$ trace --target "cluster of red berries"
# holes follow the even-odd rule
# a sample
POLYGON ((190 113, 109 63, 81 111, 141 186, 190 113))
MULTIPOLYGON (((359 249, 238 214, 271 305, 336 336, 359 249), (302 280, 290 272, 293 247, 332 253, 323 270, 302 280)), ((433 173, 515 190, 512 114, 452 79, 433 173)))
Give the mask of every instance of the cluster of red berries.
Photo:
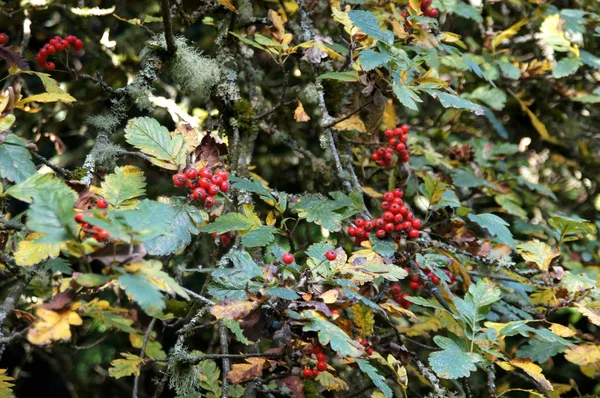
MULTIPOLYGON (((432 18, 438 18, 439 14, 438 10, 434 8, 428 8, 431 6, 432 0, 421 0, 421 4, 420 7, 422 12, 424 16, 432 18)), ((405 12, 401 15, 406 19, 408 15, 408 12, 405 12)), ((407 8, 411 8, 410 3, 407 7, 407 8)))
POLYGON ((380 147, 371 155, 371 159, 376 162, 379 166, 388 167, 392 166, 394 153, 396 151, 398 158, 398 162, 403 163, 408 162, 410 158, 409 154, 409 150, 407 145, 408 135, 410 128, 407 124, 403 124, 403 125, 394 129, 388 129, 383 133, 388 141, 388 146, 384 146, 380 147))
MULTIPOLYGON (((88 223, 84 221, 84 217, 88 216, 91 214, 83 213, 79 213, 74 216, 75 221, 82 225, 82 230, 87 234, 89 233, 95 239, 100 242, 105 242, 110 238, 110 234, 105 230, 99 227, 93 226, 93 227, 88 223)), ((96 207, 100 209, 106 209, 109 205, 107 201, 103 198, 98 198, 96 202, 96 207)), ((101 213, 106 217, 107 212, 101 213)))
POLYGON ((319 372, 323 372, 327 370, 328 366, 326 360, 327 362, 327 358, 323 351, 323 347, 318 343, 307 350, 307 353, 312 356, 317 360, 317 364, 315 369, 310 369, 312 368, 306 367, 302 372, 302 376, 307 379, 314 378, 318 376, 319 372))
MULTIPOLYGON (((412 275, 408 287, 412 290, 417 290, 420 286, 424 285, 424 281, 422 281, 418 275, 412 275)), ((427 278, 436 286, 440 284, 440 279, 430 270, 423 270, 427 278)), ((456 279, 456 275, 446 269, 442 270, 450 279, 450 283, 454 283, 456 279)), ((404 269, 408 272, 410 268, 406 267, 404 269)))
POLYGON ((403 195, 403 191, 399 189, 392 191, 384 192, 383 201, 381 206, 384 211, 383 216, 374 220, 365 220, 361 218, 354 219, 354 225, 348 228, 348 234, 355 238, 355 242, 358 246, 364 241, 368 240, 371 231, 375 231, 375 235, 381 239, 391 236, 395 240, 399 240, 402 236, 406 236, 411 239, 416 239, 419 235, 419 230, 422 224, 420 219, 414 217, 413 213, 409 209, 404 203, 402 199, 403 195))
POLYGON ((9 41, 9 37, 8 35, 4 33, 0 33, 0 45, 6 45, 9 41))
POLYGON ((365 349, 365 353, 369 356, 371 356, 373 353, 373 349, 374 348, 370 347, 369 342, 365 339, 364 339, 360 341, 361 347, 362 345, 365 349))
POLYGON ((76 51, 81 51, 84 46, 84 42, 72 34, 63 38, 60 36, 56 36, 47 43, 44 46, 37 54, 35 60, 39 67, 45 68, 49 71, 53 71, 56 67, 55 63, 47 61, 48 57, 58 52, 67 51, 72 48, 76 51))
POLYGON ((213 207, 216 203, 215 196, 220 192, 226 193, 229 189, 228 173, 223 169, 218 170, 213 174, 209 167, 204 167, 199 170, 195 168, 191 167, 182 172, 178 173, 173 176, 173 184, 179 187, 186 187, 190 190, 189 195, 192 200, 201 202, 206 209, 213 207))
POLYGON ((401 286, 397 285, 393 285, 390 289, 391 292, 394 298, 394 301, 403 307, 403 308, 407 309, 413 304, 405 298, 409 295, 407 294, 402 292, 402 290, 401 286))
POLYGON ((229 232, 224 234, 218 235, 215 231, 212 236, 214 238, 212 239, 217 239, 218 236, 220 241, 220 242, 223 247, 228 246, 231 241, 231 236, 229 232))

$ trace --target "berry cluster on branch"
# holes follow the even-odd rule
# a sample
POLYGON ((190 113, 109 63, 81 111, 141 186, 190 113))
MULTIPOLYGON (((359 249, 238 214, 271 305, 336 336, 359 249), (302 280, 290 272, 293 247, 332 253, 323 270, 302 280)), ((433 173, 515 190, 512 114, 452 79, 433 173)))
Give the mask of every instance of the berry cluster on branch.
POLYGON ((227 193, 229 189, 228 172, 223 169, 218 170, 213 174, 210 168, 204 167, 199 170, 195 168, 191 167, 182 172, 178 173, 173 176, 173 182, 175 186, 182 187, 186 187, 189 191, 189 196, 191 200, 201 202, 205 208, 212 208, 216 203, 215 197, 220 192, 227 193))
POLYGON ((384 134, 388 142, 388 145, 380 147, 371 155, 371 159, 378 165, 384 167, 389 167, 393 165, 394 152, 397 154, 398 163, 406 163, 410 160, 409 149, 407 145, 408 137, 408 133, 411 127, 404 123, 403 125, 394 129, 389 129, 384 132, 384 134))
POLYGON ((44 46, 37 54, 35 59, 37 64, 40 68, 44 68, 49 71, 53 71, 56 66, 54 62, 48 62, 48 57, 58 52, 68 51, 72 48, 76 53, 83 49, 84 45, 83 41, 73 35, 69 35, 64 38, 60 36, 56 36, 47 43, 44 46))

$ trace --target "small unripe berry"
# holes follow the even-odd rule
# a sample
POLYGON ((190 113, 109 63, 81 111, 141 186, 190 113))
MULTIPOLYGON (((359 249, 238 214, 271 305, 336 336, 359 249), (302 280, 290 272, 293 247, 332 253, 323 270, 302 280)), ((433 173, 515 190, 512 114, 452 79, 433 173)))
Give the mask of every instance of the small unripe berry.
POLYGON ((97 207, 101 209, 105 209, 108 208, 108 202, 103 198, 98 198, 96 204, 97 207))
POLYGON ((173 176, 173 182, 175 186, 181 187, 185 186, 187 182, 187 178, 185 174, 183 173, 178 173, 173 176))
POLYGON ((188 179, 194 179, 198 178, 199 174, 198 170, 195 168, 188 168, 187 170, 186 168, 185 174, 188 179))
POLYGON ((294 256, 290 253, 284 253, 282 257, 282 261, 286 264, 291 264, 295 261, 294 256))
POLYGON ((325 255, 328 261, 333 261, 337 258, 337 254, 336 252, 332 250, 328 250, 325 255))

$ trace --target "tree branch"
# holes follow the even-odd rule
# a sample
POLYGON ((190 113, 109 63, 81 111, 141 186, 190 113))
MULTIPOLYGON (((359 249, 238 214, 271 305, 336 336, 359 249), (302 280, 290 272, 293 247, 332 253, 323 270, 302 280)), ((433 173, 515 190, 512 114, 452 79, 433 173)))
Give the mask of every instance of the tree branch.
MULTIPOLYGON (((140 360, 141 358, 140 364, 137 368, 141 368, 145 355, 146 346, 149 340, 150 335, 153 329, 156 322, 157 318, 153 318, 148 326, 143 342, 140 353, 140 360)), ((142 372, 138 372, 134 379, 134 384, 133 389, 132 398, 138 398, 139 381, 141 373, 142 372)))
POLYGON ((172 19, 169 0, 161 0, 161 5, 163 17, 164 33, 167 46, 167 53, 172 56, 176 51, 176 47, 172 27, 172 19))
POLYGON ((228 398, 228 391, 229 381, 227 377, 231 369, 229 358, 229 351, 228 330, 223 322, 219 322, 220 334, 220 341, 221 349, 224 355, 225 355, 222 359, 222 372, 222 398, 228 398))
POLYGON ((7 219, 3 217, 0 217, 0 224, 4 224, 0 226, 0 231, 5 230, 15 230, 20 231, 24 228, 23 224, 17 221, 7 219))
POLYGON ((70 171, 59 166, 55 165, 34 151, 30 151, 35 158, 48 167, 64 178, 68 178, 70 174, 70 171))

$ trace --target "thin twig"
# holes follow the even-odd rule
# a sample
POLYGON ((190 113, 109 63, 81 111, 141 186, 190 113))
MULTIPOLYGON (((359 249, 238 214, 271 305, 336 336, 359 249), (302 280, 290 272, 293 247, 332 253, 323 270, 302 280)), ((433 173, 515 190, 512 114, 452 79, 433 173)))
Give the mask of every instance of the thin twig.
POLYGON ((448 312, 452 313, 453 309, 440 293, 438 289, 424 273, 420 268, 415 261, 411 260, 410 263, 412 272, 420 277, 420 278, 425 284, 427 289, 440 303, 448 312))
POLYGON ((493 370, 493 365, 490 365, 485 368, 487 375, 487 383, 488 391, 490 398, 496 398, 497 395, 496 390, 495 382, 496 376, 493 370))
POLYGON ((282 356, 278 353, 247 353, 245 354, 203 354, 199 356, 186 361, 184 363, 193 364, 197 364, 205 360, 210 359, 218 359, 222 360, 237 359, 245 359, 254 357, 258 357, 277 358, 282 356))
POLYGON ((330 128, 348 119, 359 112, 365 107, 369 105, 374 101, 371 99, 358 107, 357 109, 348 114, 325 125, 324 128, 330 128))
POLYGON ((0 224, 4 224, 0 226, 0 231, 5 230, 15 230, 20 231, 24 228, 23 224, 17 221, 11 220, 9 220, 3 217, 0 217, 0 224))
POLYGON ((46 159, 37 153, 32 151, 33 156, 46 166, 50 168, 62 177, 67 178, 70 174, 69 170, 65 169, 50 162, 46 159))
MULTIPOLYGON (((222 362, 222 368, 223 372, 222 377, 222 398, 228 398, 228 391, 229 381, 227 377, 231 369, 229 357, 223 357, 222 362)), ((220 321, 219 325, 220 331, 220 341, 221 349, 224 355, 229 355, 229 351, 228 330, 224 323, 220 321)))
POLYGON ((77 351, 82 350, 87 350, 95 347, 99 345, 111 336, 111 333, 107 333, 94 342, 88 345, 84 346, 76 346, 72 347, 77 351))
POLYGON ((173 55, 176 51, 176 47, 172 27, 172 19, 169 0, 161 0, 161 5, 163 17, 163 21, 165 38, 167 46, 167 51, 169 55, 173 55))
MULTIPOLYGON (((158 318, 153 318, 148 326, 143 342, 140 353, 140 363, 138 367, 140 370, 144 360, 146 347, 151 333, 158 318)), ((135 376, 133 389, 132 398, 138 398, 139 381, 141 373, 138 370, 138 374, 135 376)))
POLYGON ((184 291, 194 298, 203 302, 211 306, 214 306, 215 304, 213 301, 193 291, 186 288, 183 288, 184 291))

